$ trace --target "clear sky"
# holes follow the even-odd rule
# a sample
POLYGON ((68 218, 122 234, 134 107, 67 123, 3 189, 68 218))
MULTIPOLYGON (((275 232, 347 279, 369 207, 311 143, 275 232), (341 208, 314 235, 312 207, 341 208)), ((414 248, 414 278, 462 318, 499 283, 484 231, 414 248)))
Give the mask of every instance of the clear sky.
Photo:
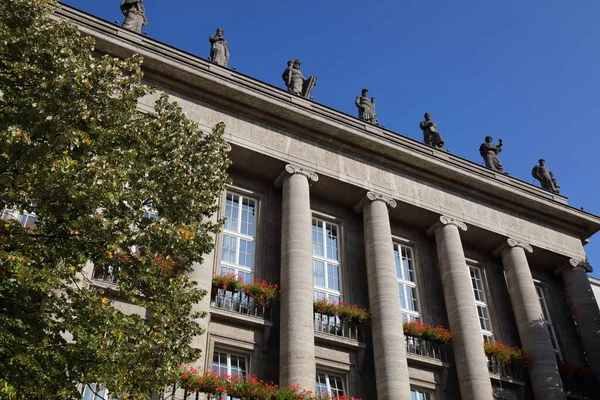
MULTIPOLYGON (((599 193, 600 155, 600 134, 596 126, 600 117, 600 26, 597 22, 600 6, 599 0, 508 0, 496 1, 474 0, 403 0, 358 1, 354 0, 251 1, 145 0, 149 23, 145 30, 148 36, 202 57, 207 57, 209 50, 208 36, 219 27, 223 28, 231 52, 230 66, 243 73, 283 88, 281 75, 289 59, 301 58, 304 75, 318 75, 318 84, 312 93, 315 101, 355 116, 354 98, 366 87, 376 99, 379 121, 389 129, 418 140, 423 140, 419 125, 424 112, 430 112, 452 153, 480 163, 479 146, 486 135, 504 139, 505 145, 501 157, 506 170, 513 176, 532 183, 531 170, 539 158, 545 158, 571 205, 600 215, 599 193)), ((110 21, 123 21, 118 0, 65 0, 68 4, 110 21)), ((600 278, 600 233, 585 247, 591 263, 596 269, 593 275, 600 278)))

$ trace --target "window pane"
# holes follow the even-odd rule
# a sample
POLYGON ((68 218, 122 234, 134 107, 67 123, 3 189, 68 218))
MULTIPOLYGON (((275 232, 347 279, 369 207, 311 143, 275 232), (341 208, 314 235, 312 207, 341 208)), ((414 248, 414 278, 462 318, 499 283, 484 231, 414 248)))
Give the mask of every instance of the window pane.
POLYGON ((399 284, 398 287, 399 292, 401 309, 406 309, 406 302, 404 286, 405 285, 399 284))
POLYGON ((400 254, 398 245, 395 244, 394 247, 395 262, 397 278, 400 279, 402 279, 402 275, 400 258, 400 254))
POLYGON ((417 298, 416 288, 412 287, 407 287, 407 306, 410 311, 418 311, 418 307, 417 298))
POLYGON ((339 268, 338 266, 334 266, 329 264, 327 270, 328 268, 328 288, 332 290, 340 291, 339 276, 339 268))
POLYGON ((313 245, 313 254, 317 256, 324 256, 324 235, 323 228, 320 221, 313 219, 312 235, 313 245))
POLYGON ((244 198, 242 202, 242 216, 241 233, 250 236, 254 236, 255 232, 255 201, 251 199, 244 198))
POLYGON ((225 212, 226 220, 224 225, 224 229, 229 231, 238 232, 238 225, 239 203, 239 196, 231 193, 227 193, 226 200, 226 208, 225 212))
POLYGON ((324 288, 326 288, 325 279, 325 263, 321 261, 315 260, 313 260, 313 268, 314 286, 324 288))
POLYGON ((253 269, 254 253, 254 243, 243 239, 240 239, 239 265, 245 266, 253 269))
POLYGON ((236 262, 237 238, 227 235, 223 235, 222 259, 224 261, 232 263, 236 262))
POLYGON ((326 222, 327 238, 327 258, 333 260, 338 261, 338 241, 337 226, 326 222))

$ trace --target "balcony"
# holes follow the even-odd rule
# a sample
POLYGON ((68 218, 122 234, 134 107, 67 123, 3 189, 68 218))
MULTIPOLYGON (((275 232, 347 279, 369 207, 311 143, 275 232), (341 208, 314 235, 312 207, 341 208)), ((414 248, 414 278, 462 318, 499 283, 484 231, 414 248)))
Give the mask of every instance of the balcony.
POLYGON ((489 373, 497 376, 504 380, 513 381, 524 382, 524 370, 523 366, 512 363, 506 363, 499 360, 493 355, 487 355, 487 361, 488 369, 489 373))
POLYGON ((597 398, 597 388, 593 377, 587 377, 573 376, 562 373, 561 377, 563 384, 564 389, 567 394, 568 398, 575 399, 592 399, 597 398))
POLYGON ((324 333, 330 335, 334 335, 341 338, 358 341, 363 341, 363 334, 361 324, 342 321, 338 316, 332 316, 316 312, 314 312, 314 328, 315 332, 324 333))
POLYGON ((441 343, 414 337, 410 336, 405 336, 405 342, 407 354, 411 354, 423 357, 425 357, 440 361, 445 363, 447 360, 446 345, 441 343))
POLYGON ((257 303, 254 298, 251 297, 242 292, 236 290, 232 291, 213 288, 211 299, 211 307, 221 310, 243 315, 254 317, 266 320, 271 320, 271 309, 263 305, 257 303))

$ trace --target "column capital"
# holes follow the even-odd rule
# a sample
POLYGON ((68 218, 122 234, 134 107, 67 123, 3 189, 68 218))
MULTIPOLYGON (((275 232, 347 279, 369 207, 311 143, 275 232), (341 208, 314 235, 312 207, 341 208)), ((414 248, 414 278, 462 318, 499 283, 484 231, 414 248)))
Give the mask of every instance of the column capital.
POLYGON ((226 142, 223 145, 223 149, 228 153, 232 151, 232 147, 230 143, 226 142))
POLYGON ((494 257, 498 257, 501 256, 502 252, 511 248, 517 247, 521 248, 526 252, 533 253, 533 247, 529 243, 516 239, 511 238, 507 238, 505 243, 503 243, 496 248, 493 252, 494 257))
POLYGON ((375 201, 381 201, 385 203, 388 209, 395 208, 397 205, 396 201, 392 198, 375 192, 369 191, 354 208, 355 213, 361 213, 364 205, 375 201))
POLYGON ((460 230, 467 231, 467 225, 461 220, 451 217, 441 215, 438 221, 433 224, 427 231, 427 235, 432 236, 437 228, 448 225, 452 225, 456 226, 460 230))
POLYGON ((582 268, 587 272, 585 273, 589 273, 593 272, 593 269, 589 262, 587 258, 583 259, 571 259, 569 260, 569 264, 574 268, 578 268, 578 267, 582 268))
POLYGON ((299 174, 305 176, 308 180, 309 184, 311 184, 318 181, 319 179, 318 175, 314 172, 304 168, 291 164, 287 164, 274 183, 276 187, 281 187, 283 182, 284 178, 289 175, 299 174))

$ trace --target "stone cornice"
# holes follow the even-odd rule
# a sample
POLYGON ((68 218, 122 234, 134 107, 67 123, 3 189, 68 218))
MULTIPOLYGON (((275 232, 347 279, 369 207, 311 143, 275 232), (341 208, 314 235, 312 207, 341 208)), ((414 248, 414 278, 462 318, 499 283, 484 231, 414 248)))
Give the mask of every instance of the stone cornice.
POLYGON ((57 18, 67 19, 77 24, 82 32, 95 38, 97 52, 125 58, 137 52, 144 57, 144 73, 149 80, 202 101, 206 101, 316 141, 324 144, 337 143, 347 151, 370 162, 376 162, 469 196, 474 195, 470 188, 477 188, 476 198, 577 234, 583 240, 600 230, 600 218, 567 205, 565 197, 550 193, 518 179, 496 173, 475 163, 436 149, 378 126, 374 126, 315 102, 291 95, 286 91, 210 62, 147 37, 124 30, 113 24, 62 4, 56 13, 57 18))
POLYGON ((394 208, 398 205, 395 200, 391 198, 381 194, 375 192, 369 191, 354 208, 355 213, 361 213, 364 205, 370 202, 377 201, 381 201, 385 203, 388 209, 394 208))
POLYGON ((499 257, 505 251, 515 247, 522 248, 526 252, 533 253, 533 247, 528 243, 517 239, 511 238, 507 238, 506 242, 497 247, 493 252, 494 257, 499 257))
POLYGON ((287 164, 284 169, 275 181, 274 183, 276 187, 281 187, 283 183, 284 178, 289 175, 299 174, 305 176, 310 184, 318 181, 319 179, 318 175, 314 172, 298 166, 290 164, 287 164))
POLYGON ((467 231, 467 225, 461 220, 455 218, 442 215, 437 222, 432 225, 427 231, 427 235, 432 236, 438 228, 444 226, 448 225, 452 225, 456 226, 460 230, 467 231))

